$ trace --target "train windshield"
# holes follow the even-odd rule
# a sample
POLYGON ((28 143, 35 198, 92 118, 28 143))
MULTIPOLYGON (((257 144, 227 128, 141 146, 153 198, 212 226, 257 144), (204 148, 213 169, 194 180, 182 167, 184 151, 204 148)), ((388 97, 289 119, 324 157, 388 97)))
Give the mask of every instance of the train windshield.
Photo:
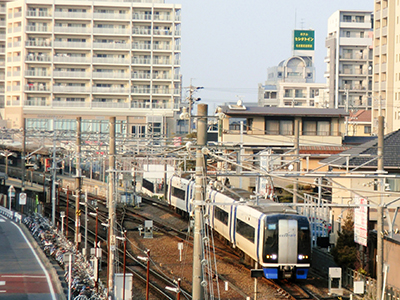
POLYGON ((310 255, 311 240, 310 229, 308 221, 305 219, 299 219, 298 222, 298 234, 299 238, 298 247, 298 253, 305 255, 310 255))
POLYGON ((263 261, 265 262, 269 262, 271 261, 267 260, 267 255, 271 255, 275 254, 275 256, 278 252, 278 226, 276 222, 268 222, 265 227, 265 232, 264 236, 265 236, 263 256, 263 261))

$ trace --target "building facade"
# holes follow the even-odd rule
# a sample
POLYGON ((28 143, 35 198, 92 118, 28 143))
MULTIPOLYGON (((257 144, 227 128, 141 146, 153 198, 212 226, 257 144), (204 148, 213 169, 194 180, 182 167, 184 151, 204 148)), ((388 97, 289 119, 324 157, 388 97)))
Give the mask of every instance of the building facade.
POLYGON ((372 103, 372 64, 373 48, 372 27, 373 21, 371 11, 358 11, 338 10, 329 17, 328 22, 328 34, 326 41, 327 54, 325 61, 327 64, 327 70, 324 74, 326 78, 329 91, 329 107, 336 108, 344 108, 350 110, 371 109, 372 103))
POLYGON ((394 0, 375 0, 374 4, 374 75, 373 81, 374 86, 373 119, 373 132, 377 132, 378 123, 377 119, 379 115, 385 116, 385 133, 389 133, 400 128, 400 46, 399 42, 400 26, 399 20, 400 16, 400 5, 398 1, 394 0))
POLYGON ((62 129, 74 129, 77 116, 82 116, 97 131, 103 130, 102 119, 107 122, 109 116, 114 116, 126 123, 123 130, 143 137, 149 133, 167 134, 172 130, 174 114, 179 110, 181 87, 180 65, 181 5, 167 4, 162 0, 146 1, 114 1, 98 0, 94 1, 40 0, 16 0, 8 3, 6 7, 5 88, 5 103, 4 116, 11 128, 21 128, 24 119, 28 128, 53 129, 55 123, 62 129))
POLYGON ((5 104, 4 99, 5 85, 4 87, 5 73, 5 51, 6 43, 5 45, 6 35, 6 2, 8 1, 4 1, 0 3, 0 120, 2 115, 3 117, 4 111, 4 106, 5 104))

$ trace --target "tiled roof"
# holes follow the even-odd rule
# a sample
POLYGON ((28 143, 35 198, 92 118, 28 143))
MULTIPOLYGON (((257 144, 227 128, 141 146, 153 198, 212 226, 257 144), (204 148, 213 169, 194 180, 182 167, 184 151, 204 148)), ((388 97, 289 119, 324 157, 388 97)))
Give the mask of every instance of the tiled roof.
POLYGON ((350 113, 349 121, 352 122, 371 122, 371 110, 357 110, 359 111, 351 112, 350 113))
MULTIPOLYGON (((366 163, 365 168, 377 167, 377 160, 367 163, 370 160, 376 157, 377 153, 377 147, 378 141, 377 137, 370 141, 360 145, 352 147, 351 149, 342 152, 341 154, 347 154, 351 155, 349 161, 349 166, 354 167, 359 166, 366 163)), ((383 159, 385 168, 400 168, 400 130, 398 130, 388 134, 384 136, 384 152, 383 159)), ((347 158, 343 157, 335 161, 332 161, 338 157, 329 157, 329 158, 322 160, 321 163, 327 163, 332 162, 331 165, 333 166, 342 167, 346 165, 346 159, 347 158)))

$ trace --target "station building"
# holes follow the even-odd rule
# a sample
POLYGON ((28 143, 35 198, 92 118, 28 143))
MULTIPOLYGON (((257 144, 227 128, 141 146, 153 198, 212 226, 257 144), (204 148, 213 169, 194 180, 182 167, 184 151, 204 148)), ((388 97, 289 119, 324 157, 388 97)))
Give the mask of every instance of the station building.
POLYGON ((2 118, 7 121, 7 128, 22 128, 25 119, 27 129, 57 130, 76 130, 76 117, 82 117, 83 131, 107 131, 108 118, 115 115, 122 125, 116 130, 133 134, 138 137, 145 137, 151 134, 168 135, 174 131, 174 115, 179 111, 181 95, 180 57, 181 37, 181 5, 166 4, 164 0, 149 0, 116 1, 98 0, 94 1, 58 0, 17 0, 0 4, 0 91, 4 91, 2 118))

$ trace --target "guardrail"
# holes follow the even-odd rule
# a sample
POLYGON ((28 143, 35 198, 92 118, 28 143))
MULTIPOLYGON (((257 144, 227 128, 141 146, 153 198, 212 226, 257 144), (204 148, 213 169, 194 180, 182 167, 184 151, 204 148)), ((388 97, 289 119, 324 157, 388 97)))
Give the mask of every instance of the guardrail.
POLYGON ((22 215, 18 213, 8 209, 0 206, 0 214, 1 214, 12 220, 17 223, 21 223, 22 217, 22 215))

